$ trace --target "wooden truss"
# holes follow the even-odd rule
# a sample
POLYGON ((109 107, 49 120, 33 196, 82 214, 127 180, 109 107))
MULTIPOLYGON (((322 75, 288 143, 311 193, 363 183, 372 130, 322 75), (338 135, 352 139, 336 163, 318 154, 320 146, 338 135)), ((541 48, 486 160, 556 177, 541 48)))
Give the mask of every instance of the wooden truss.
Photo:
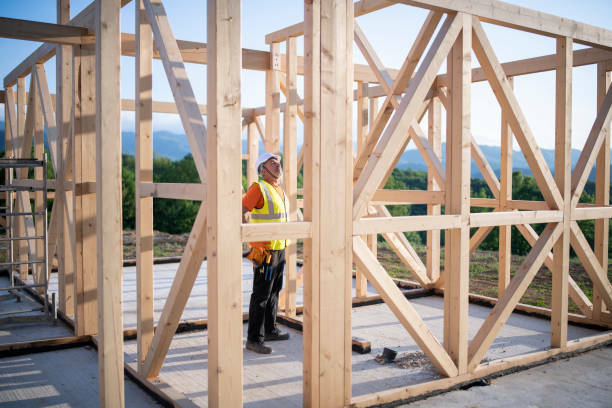
MULTIPOLYGON (((612 332, 568 342, 568 320, 612 328, 612 287, 607 277, 608 231, 612 210, 609 193, 612 45, 612 32, 492 0, 403 0, 397 2, 430 10, 400 70, 386 68, 354 18, 397 3, 389 0, 305 1, 303 22, 265 36, 270 51, 240 49, 240 1, 208 1, 208 44, 176 40, 161 0, 135 0, 135 35, 119 32, 119 11, 129 0, 96 1, 69 21, 69 0, 58 0, 58 25, 0 19, 0 36, 46 42, 4 78, 7 156, 28 157, 33 144, 35 158, 43 157, 43 128, 47 134, 55 178, 46 187, 55 190, 50 227, 49 253, 55 256, 59 273, 59 311, 74 322, 75 335, 99 335, 101 404, 123 406, 123 361, 121 303, 121 221, 120 110, 136 111, 137 338, 139 379, 157 378, 204 258, 208 263, 209 402, 215 406, 242 406, 242 379, 241 242, 286 238, 304 241, 304 265, 296 269, 296 244, 288 246, 286 287, 280 297, 284 316, 297 317, 296 291, 304 285, 303 327, 304 405, 309 406, 366 406, 394 401, 445 388, 513 367, 612 341, 612 332), (359 397, 351 396, 351 266, 356 263, 356 297, 363 298, 369 281, 444 379, 359 397), (552 271, 551 341, 550 350, 480 364, 515 307, 528 308, 518 302, 543 264, 552 271), (196 200, 202 202, 160 319, 153 319, 153 198, 196 200), (282 135, 286 190, 293 209, 288 224, 239 224, 241 160, 246 160, 249 184, 257 179, 255 164, 260 139, 268 151, 279 154, 282 135), (552 70, 556 71, 555 176, 546 163, 513 90, 514 76, 552 70), (201 182, 192 184, 153 183, 152 112, 178 113, 185 131, 201 182), (469 256, 495 227, 499 226, 499 299, 473 339, 468 339, 469 256), (436 338, 378 261, 376 251, 377 234, 381 234, 422 287, 444 293, 444 338, 436 338), (501 175, 498 179, 470 131, 471 83, 488 80, 502 111, 501 175), (597 64, 597 115, 574 171, 570 164, 572 67, 597 64), (487 22, 556 38, 556 54, 501 64, 480 23, 487 22), (428 165, 428 190, 404 191, 382 189, 410 140, 428 165), (516 138, 545 201, 521 201, 512 199, 512 141, 516 138), (245 109, 240 104, 240 69, 266 71, 266 106, 245 109), (152 101, 152 59, 161 59, 175 102, 152 101), (136 57, 135 100, 120 99, 120 55, 136 57), (533 247, 515 275, 510 277, 510 243, 513 224, 533 247), (184 63, 207 64, 207 105, 198 105, 184 63), (594 285, 592 302, 569 275, 569 247, 575 250, 594 285), (495 199, 470 198, 470 159, 479 167, 495 199), (390 204, 427 204, 427 216, 393 217, 386 208, 390 204), (427 230, 427 257, 422 261, 402 232, 427 230), (596 167, 596 204, 587 206, 578 202, 592 167, 596 167), (57 95, 50 94, 43 63, 55 56, 57 63, 57 95), (576 221, 595 219, 595 246, 591 248, 576 221), (446 231, 445 270, 440 269, 440 230, 446 231), (304 122, 305 136, 301 151, 297 147, 297 118, 304 122), (442 107, 446 115, 446 160, 442 161, 442 107), (366 59, 367 65, 353 64, 353 42, 366 59), (247 128, 248 153, 241 153, 242 129, 247 128), (581 315, 568 314, 568 297, 580 308, 581 315), (304 57, 298 55, 297 37, 304 35, 304 57), (492 208, 490 213, 470 213, 470 207, 492 208), (297 175, 303 169, 304 189, 297 189, 297 175), (298 92, 298 75, 304 75, 303 98, 298 92), (539 236, 530 224, 547 224, 539 236), (573 42, 593 47, 573 51, 573 42), (357 153, 353 153, 353 125, 357 136, 357 153), (357 101, 357 118, 352 119, 353 101, 357 101), (427 130, 419 124, 427 112, 427 130), (481 67, 471 69, 473 55, 481 67), (448 72, 438 74, 444 61, 448 72)), ((42 226, 23 216, 15 224, 20 234, 39 235, 42 226)), ((24 240, 15 251, 21 260, 43 251, 36 242, 24 240)), ((41 185, 42 174, 19 173, 14 185, 41 185)), ((15 197, 17 208, 45 204, 22 191, 15 197)), ((31 279, 40 280, 41 269, 35 269, 31 279)), ((28 279, 28 269, 21 269, 21 279, 28 279)))

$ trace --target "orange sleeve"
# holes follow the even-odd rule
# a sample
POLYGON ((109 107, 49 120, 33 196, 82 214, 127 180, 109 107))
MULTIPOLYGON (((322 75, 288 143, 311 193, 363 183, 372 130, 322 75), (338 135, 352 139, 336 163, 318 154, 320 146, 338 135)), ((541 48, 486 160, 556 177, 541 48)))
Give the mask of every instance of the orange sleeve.
POLYGON ((251 211, 255 208, 259 209, 263 207, 264 201, 261 191, 257 183, 253 183, 247 192, 242 199, 242 206, 246 208, 251 211))
MULTIPOLYGON (((242 199, 242 206, 246 208, 251 211, 255 208, 262 208, 264 204, 264 199, 259 186, 254 182, 242 199)), ((268 248, 270 247, 270 240, 265 242, 249 242, 251 247, 268 248)))

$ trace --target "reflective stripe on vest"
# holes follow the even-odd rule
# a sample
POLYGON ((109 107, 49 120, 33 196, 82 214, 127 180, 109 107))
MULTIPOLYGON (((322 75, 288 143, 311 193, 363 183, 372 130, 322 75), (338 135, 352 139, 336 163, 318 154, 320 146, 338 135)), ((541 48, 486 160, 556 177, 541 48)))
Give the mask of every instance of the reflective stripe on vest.
MULTIPOLYGON (((263 207, 259 209, 254 208, 251 213, 251 223, 272 222, 286 222, 288 218, 289 203, 287 198, 283 191, 282 196, 275 188, 264 180, 256 182, 260 188, 264 201, 263 207)), ((277 250, 284 249, 286 245, 286 240, 274 240, 270 242, 270 249, 277 250)))

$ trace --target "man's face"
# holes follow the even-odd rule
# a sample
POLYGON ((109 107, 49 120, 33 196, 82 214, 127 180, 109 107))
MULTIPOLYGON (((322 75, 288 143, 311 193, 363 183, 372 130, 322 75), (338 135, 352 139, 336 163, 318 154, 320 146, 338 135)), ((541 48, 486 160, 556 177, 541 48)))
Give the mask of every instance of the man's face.
POLYGON ((282 174, 282 168, 279 160, 275 158, 270 158, 269 160, 265 162, 263 166, 265 171, 267 171, 269 174, 275 178, 280 178, 282 174))

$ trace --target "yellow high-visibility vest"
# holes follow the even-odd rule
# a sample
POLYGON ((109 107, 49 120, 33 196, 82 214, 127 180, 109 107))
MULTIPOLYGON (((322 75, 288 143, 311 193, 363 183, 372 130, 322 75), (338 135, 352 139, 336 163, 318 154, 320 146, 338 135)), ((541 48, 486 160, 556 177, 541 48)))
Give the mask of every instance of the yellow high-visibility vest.
MULTIPOLYGON (((287 197, 283 192, 282 197, 279 193, 272 185, 261 179, 257 183, 264 199, 264 206, 260 209, 254 208, 251 213, 251 223, 276 222, 287 222, 289 219, 289 202, 287 197)), ((288 243, 288 240, 272 240, 270 243, 270 249, 275 250, 281 250, 285 248, 288 243)))

